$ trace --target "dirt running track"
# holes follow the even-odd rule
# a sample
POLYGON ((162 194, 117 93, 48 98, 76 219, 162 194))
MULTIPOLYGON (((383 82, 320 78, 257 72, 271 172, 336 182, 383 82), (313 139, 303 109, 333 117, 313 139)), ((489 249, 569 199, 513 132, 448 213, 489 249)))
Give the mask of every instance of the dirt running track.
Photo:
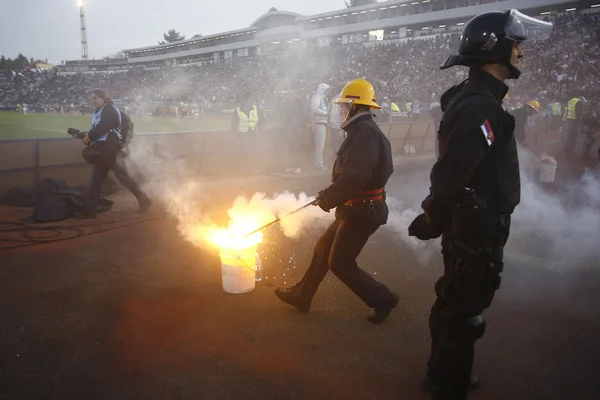
MULTIPOLYGON (((386 323, 376 327, 364 320, 368 309, 334 277, 327 277, 309 314, 299 314, 273 296, 273 287, 262 281, 253 292, 243 295, 226 294, 221 288, 219 258, 197 249, 180 239, 171 220, 164 219, 70 241, 0 252, 0 398, 10 400, 33 399, 123 399, 292 400, 325 399, 361 400, 428 399, 420 387, 428 350, 427 312, 434 299, 432 286, 442 267, 437 254, 428 266, 419 265, 414 254, 390 230, 380 230, 362 253, 360 263, 401 295, 402 302, 386 323)), ((567 271, 549 267, 543 256, 509 251, 502 288, 486 316, 489 330, 477 346, 476 367, 483 384, 470 398, 490 400, 579 400, 600 398, 599 366, 600 362, 600 273, 596 265, 571 265, 567 271)), ((397 173, 388 189, 393 196, 404 199, 408 181, 426 179, 426 169, 415 173, 397 173)), ((296 243, 300 271, 305 266, 318 231, 296 243)), ((411 203, 422 194, 412 194, 411 203)), ((527 239, 512 238, 512 243, 527 239)))

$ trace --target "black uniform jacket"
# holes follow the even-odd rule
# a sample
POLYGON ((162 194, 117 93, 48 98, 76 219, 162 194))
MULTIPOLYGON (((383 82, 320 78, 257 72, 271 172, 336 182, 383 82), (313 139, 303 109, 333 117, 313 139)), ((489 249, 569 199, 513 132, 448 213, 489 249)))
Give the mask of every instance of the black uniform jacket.
POLYGON ((487 204, 488 212, 494 214, 511 214, 520 200, 520 180, 516 141, 514 133, 515 123, 513 117, 502 108, 502 101, 509 89, 505 84, 488 73, 476 68, 471 68, 468 80, 450 89, 442 96, 441 105, 444 112, 438 136, 439 140, 440 157, 433 167, 430 176, 431 184, 429 196, 423 201, 422 205, 430 225, 435 231, 443 231, 449 221, 451 214, 451 208, 464 188, 472 188, 487 204))
POLYGON ((338 208, 337 215, 342 218, 346 215, 357 214, 368 210, 374 219, 383 224, 387 221, 387 208, 384 201, 378 201, 371 204, 358 204, 351 207, 341 207, 347 202, 360 196, 361 191, 384 188, 393 171, 393 163, 390 143, 373 119, 372 113, 364 112, 356 115, 343 124, 342 128, 347 132, 347 136, 339 149, 332 173, 332 184, 319 194, 319 201, 324 203, 326 209, 338 208))

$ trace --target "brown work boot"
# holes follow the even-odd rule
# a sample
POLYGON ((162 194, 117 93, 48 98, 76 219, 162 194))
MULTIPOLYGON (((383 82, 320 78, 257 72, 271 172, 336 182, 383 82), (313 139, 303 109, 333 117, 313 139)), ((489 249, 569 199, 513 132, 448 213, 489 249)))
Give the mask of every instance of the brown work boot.
POLYGON ((298 299, 297 291, 292 287, 290 288, 277 288, 274 292, 277 297, 282 301, 287 304, 297 308, 299 312, 304 313, 308 312, 310 308, 310 302, 305 302, 298 299))

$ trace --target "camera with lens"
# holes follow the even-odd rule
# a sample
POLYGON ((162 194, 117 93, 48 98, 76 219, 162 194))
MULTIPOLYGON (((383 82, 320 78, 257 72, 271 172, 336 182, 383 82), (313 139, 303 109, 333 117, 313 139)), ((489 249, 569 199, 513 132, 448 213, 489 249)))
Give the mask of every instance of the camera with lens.
POLYGON ((74 128, 68 128, 67 133, 77 139, 83 139, 86 135, 86 133, 74 128))

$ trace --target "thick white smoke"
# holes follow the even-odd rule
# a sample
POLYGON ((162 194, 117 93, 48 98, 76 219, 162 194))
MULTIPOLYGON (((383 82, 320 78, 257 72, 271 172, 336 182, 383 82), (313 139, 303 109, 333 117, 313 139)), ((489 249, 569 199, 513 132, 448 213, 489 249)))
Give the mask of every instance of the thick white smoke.
POLYGON ((423 266, 428 265, 431 260, 432 256, 440 251, 439 240, 422 241, 408 235, 408 228, 411 223, 422 211, 419 207, 407 207, 402 201, 392 197, 388 197, 387 202, 389 210, 388 222, 386 228, 390 231, 405 244, 405 247, 411 251, 419 264, 423 266))
MULTIPOLYGON (((538 182, 537 173, 538 159, 529 149, 521 148, 520 153, 522 188, 521 202, 513 215, 511 235, 506 251, 515 255, 536 255, 547 261, 548 266, 580 263, 589 264, 600 255, 598 240, 600 236, 600 185, 598 175, 589 170, 578 180, 558 189, 559 182, 552 184, 552 191, 538 182)), ((168 153, 150 141, 139 141, 131 148, 131 158, 136 167, 147 179, 144 188, 152 198, 163 200, 170 212, 178 218, 182 234, 189 239, 195 237, 194 244, 203 246, 205 239, 197 239, 197 228, 214 226, 206 212, 205 206, 214 200, 215 194, 209 182, 198 178, 196 173, 189 170, 184 161, 168 153)), ((427 265, 440 250, 439 239, 423 242, 408 236, 408 227, 414 218, 421 213, 420 200, 428 193, 429 181, 421 170, 408 178, 399 197, 388 196, 389 214, 388 223, 381 231, 391 231, 413 255, 420 264, 427 265)), ((302 193, 298 195, 288 192, 269 197, 260 192, 248 199, 241 198, 232 204, 230 215, 253 212, 260 216, 256 222, 265 224, 306 204, 313 199, 302 193)), ((312 206, 280 221, 280 226, 287 237, 296 238, 307 229, 314 227, 320 229, 333 220, 333 213, 324 213, 320 208, 312 206)))
MULTIPOLYGON (((511 235, 505 253, 517 256, 533 256, 539 260, 546 260, 545 265, 550 268, 568 265, 572 267, 579 265, 584 268, 600 265, 597 260, 600 255, 600 248, 598 240, 600 236, 600 171, 587 170, 579 179, 561 187, 556 187, 560 181, 550 184, 540 183, 538 179, 539 160, 531 150, 522 147, 520 154, 522 193, 521 200, 512 217, 511 235)), ((429 181, 424 175, 421 180, 410 179, 408 185, 403 185, 403 189, 409 187, 410 191, 400 199, 388 197, 390 213, 386 228, 393 232, 414 255, 417 261, 423 265, 428 264, 441 248, 439 239, 427 241, 421 241, 408 235, 408 227, 415 217, 423 211, 415 200, 416 193, 422 199, 428 191, 429 181)))
POLYGON ((515 250, 540 257, 548 261, 547 268, 559 267, 564 265, 590 267, 599 265, 600 248, 598 240, 600 236, 600 186, 598 175, 587 170, 578 180, 551 192, 541 186, 531 174, 522 174, 522 201, 513 216, 512 237, 510 244, 515 246, 515 250))

